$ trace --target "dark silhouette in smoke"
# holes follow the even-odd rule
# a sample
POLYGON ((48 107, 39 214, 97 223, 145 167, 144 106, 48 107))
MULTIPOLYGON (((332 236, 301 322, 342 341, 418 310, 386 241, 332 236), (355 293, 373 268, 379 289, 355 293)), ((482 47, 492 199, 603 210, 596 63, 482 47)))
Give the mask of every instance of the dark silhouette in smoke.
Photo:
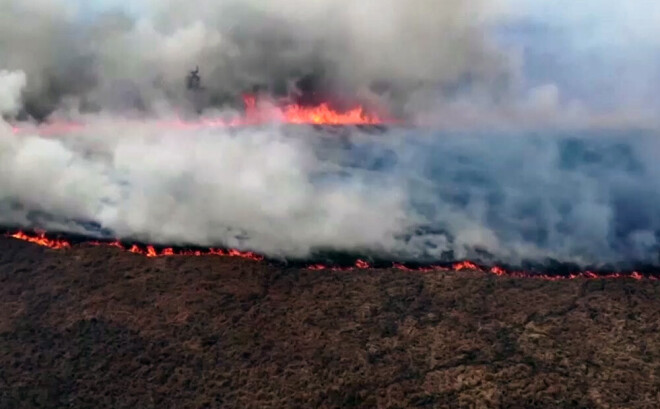
POLYGON ((195 70, 190 71, 190 72, 186 78, 186 85, 187 89, 192 90, 199 90, 201 87, 201 78, 199 74, 199 67, 196 67, 195 70))

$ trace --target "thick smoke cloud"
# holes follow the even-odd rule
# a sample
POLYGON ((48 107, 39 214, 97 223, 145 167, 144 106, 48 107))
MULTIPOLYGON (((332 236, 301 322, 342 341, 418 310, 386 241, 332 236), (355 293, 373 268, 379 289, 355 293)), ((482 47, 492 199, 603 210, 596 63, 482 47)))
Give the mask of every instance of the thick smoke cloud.
POLYGON ((509 57, 489 41, 484 31, 490 21, 500 15, 504 2, 414 0, 406 3, 394 0, 353 2, 347 0, 304 2, 287 0, 267 1, 258 0, 242 1, 230 0, 193 2, 178 0, 139 2, 143 11, 134 16, 112 11, 81 17, 72 0, 27 3, 16 0, 2 0, 3 22, 0 32, 0 60, 7 69, 27 72, 26 107, 33 116, 45 117, 68 98, 68 106, 86 111, 139 109, 160 110, 165 102, 178 107, 186 98, 183 79, 188 70, 197 65, 201 67, 205 89, 202 106, 207 107, 230 103, 243 92, 257 85, 269 87, 271 93, 294 93, 295 81, 310 75, 317 79, 319 89, 332 89, 335 93, 348 92, 353 97, 376 100, 402 112, 417 110, 420 104, 428 102, 426 92, 441 93, 463 86, 488 93, 504 94, 511 78, 509 57))
POLYGON ((518 0, 380 1, 329 0, 306 2, 291 0, 223 0, 219 1, 143 0, 119 8, 103 8, 103 2, 93 4, 74 0, 36 1, 0 0, 0 69, 27 73, 23 112, 40 120, 54 113, 71 115, 78 112, 160 113, 223 109, 227 105, 240 106, 240 94, 257 86, 269 87, 269 94, 296 96, 296 81, 312 76, 316 91, 330 91, 351 101, 371 102, 409 120, 448 127, 565 127, 641 125, 658 128, 656 110, 660 101, 647 84, 657 82, 660 69, 659 49, 653 17, 658 13, 655 7, 591 1, 578 3, 562 2, 536 6, 518 0), (197 64, 201 69, 204 91, 193 97, 184 90, 184 75, 197 64))
POLYGON ((478 135, 392 129, 384 134, 355 133, 348 140, 305 128, 270 127, 235 131, 220 128, 192 131, 165 129, 162 122, 125 122, 99 119, 83 130, 60 137, 17 134, 6 128, 0 139, 0 222, 99 235, 115 236, 171 244, 223 245, 256 250, 272 256, 307 257, 320 250, 367 253, 402 260, 446 260, 467 258, 489 262, 504 262, 518 265, 529 260, 544 263, 552 259, 589 266, 607 264, 624 267, 637 263, 658 264, 660 223, 656 210, 660 204, 660 169, 655 158, 660 149, 657 135, 637 132, 604 132, 478 135))
POLYGON ((379 179, 372 183, 367 172, 352 172, 351 181, 315 183, 312 176, 335 171, 337 166, 317 159, 310 143, 301 138, 286 137, 277 129, 255 130, 232 136, 226 130, 204 131, 192 134, 161 129, 157 122, 120 125, 114 121, 93 126, 81 134, 63 139, 5 133, 2 138, 0 185, 3 223, 43 223, 48 226, 95 234, 99 232, 82 225, 56 223, 76 220, 96 223, 122 237, 138 235, 143 240, 175 243, 218 244, 259 249, 272 255, 306 256, 314 247, 333 247, 340 242, 347 248, 394 247, 394 235, 405 228, 405 194, 400 187, 385 186, 379 179), (126 138, 112 137, 126 131, 126 138))
POLYGON ((510 18, 507 1, 318 1, 268 0, 141 1, 134 13, 111 12, 83 14, 73 1, 0 1, 0 112, 5 120, 0 123, 0 224, 173 244, 219 245, 249 249, 280 257, 307 257, 320 250, 371 253, 395 259, 431 260, 470 259, 518 264, 531 260, 543 263, 550 259, 587 265, 609 263, 625 267, 637 262, 658 264, 660 170, 655 159, 660 149, 656 132, 632 130, 653 127, 653 119, 636 117, 637 110, 624 103, 614 111, 599 111, 552 80, 531 81, 523 52, 496 42, 492 27, 510 18), (235 99, 257 84, 269 88, 268 93, 294 96, 303 91, 297 81, 311 74, 317 80, 316 89, 375 103, 422 126, 405 129, 393 127, 377 135, 351 130, 348 135, 337 135, 304 127, 269 126, 237 130, 218 127, 187 129, 177 126, 178 116, 202 108, 204 117, 235 113, 235 99), (202 71, 204 90, 193 97, 185 88, 184 74, 196 64, 202 71), (30 120, 46 118, 65 124, 72 118, 83 125, 51 134, 30 120), (12 126, 25 119, 18 133, 12 126))

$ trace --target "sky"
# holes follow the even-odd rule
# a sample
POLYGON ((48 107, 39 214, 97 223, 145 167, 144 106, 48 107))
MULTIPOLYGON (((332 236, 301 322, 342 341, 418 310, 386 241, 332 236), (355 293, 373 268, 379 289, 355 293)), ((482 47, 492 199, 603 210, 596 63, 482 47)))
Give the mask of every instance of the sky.
POLYGON ((557 83, 562 91, 594 105, 612 106, 616 104, 645 106, 650 103, 657 108, 656 88, 651 84, 658 84, 660 78, 660 3, 652 1, 634 1, 626 2, 607 0, 568 1, 564 0, 533 2, 515 0, 516 8, 519 12, 515 20, 499 28, 501 36, 509 43, 524 47, 526 77, 533 82, 551 81, 557 83))

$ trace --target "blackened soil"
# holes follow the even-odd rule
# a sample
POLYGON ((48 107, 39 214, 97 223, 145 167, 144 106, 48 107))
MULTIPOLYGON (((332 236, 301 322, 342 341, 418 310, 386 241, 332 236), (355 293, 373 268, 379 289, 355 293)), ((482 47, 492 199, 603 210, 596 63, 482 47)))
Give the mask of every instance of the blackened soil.
POLYGON ((70 250, 56 251, 0 237, 0 408, 372 408, 657 408, 660 397, 660 283, 627 279, 549 282, 536 279, 501 278, 475 273, 411 273, 384 269, 353 272, 320 272, 270 266, 266 262, 214 257, 182 257, 150 259, 111 248, 78 246, 70 250))

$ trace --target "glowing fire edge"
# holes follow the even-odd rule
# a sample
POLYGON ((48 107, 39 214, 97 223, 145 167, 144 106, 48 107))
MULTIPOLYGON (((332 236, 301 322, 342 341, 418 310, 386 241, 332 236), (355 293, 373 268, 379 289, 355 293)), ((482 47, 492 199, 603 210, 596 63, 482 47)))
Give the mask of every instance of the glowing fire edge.
MULTIPOLYGON (((516 271, 509 271, 497 266, 485 269, 470 261, 455 262, 450 267, 437 266, 433 265, 424 267, 411 268, 399 263, 393 263, 391 268, 402 271, 415 272, 452 272, 471 271, 491 274, 500 277, 504 276, 514 278, 534 278, 552 281, 569 280, 581 278, 588 279, 600 279, 629 278, 637 280, 645 279, 655 281, 660 279, 652 275, 643 275, 635 271, 629 274, 618 273, 600 274, 588 271, 564 275, 535 274, 516 271)), ((159 251, 153 245, 148 245, 143 249, 134 244, 130 247, 125 246, 118 241, 110 242, 87 241, 87 245, 113 247, 151 258, 181 256, 215 256, 234 257, 258 261, 263 261, 265 257, 253 252, 248 252, 232 249, 226 250, 210 248, 204 251, 179 251, 172 248, 165 248, 159 251)), ((61 239, 54 239, 48 238, 45 232, 30 234, 20 231, 6 234, 7 237, 35 244, 55 250, 64 250, 73 248, 73 244, 69 241, 61 239)), ((321 264, 314 264, 303 267, 308 270, 319 271, 325 270, 334 271, 347 271, 364 270, 372 268, 368 262, 358 259, 353 267, 332 267, 321 264)))
MULTIPOLYGON (((167 128, 189 129, 210 128, 227 128, 260 125, 271 123, 276 123, 318 125, 346 125, 361 126, 400 123, 400 121, 391 119, 384 119, 376 113, 369 112, 361 105, 357 105, 350 109, 343 111, 334 110, 328 103, 322 103, 318 105, 308 107, 296 104, 288 104, 281 106, 258 107, 256 97, 252 95, 243 95, 245 110, 243 114, 230 119, 214 118, 201 118, 195 121, 188 121, 178 118, 172 121, 159 121, 160 125, 167 128)), ((53 122, 37 125, 36 130, 43 135, 74 132, 85 128, 84 123, 68 122, 53 122)), ((12 133, 19 134, 33 130, 33 128, 16 125, 12 125, 12 133)))

